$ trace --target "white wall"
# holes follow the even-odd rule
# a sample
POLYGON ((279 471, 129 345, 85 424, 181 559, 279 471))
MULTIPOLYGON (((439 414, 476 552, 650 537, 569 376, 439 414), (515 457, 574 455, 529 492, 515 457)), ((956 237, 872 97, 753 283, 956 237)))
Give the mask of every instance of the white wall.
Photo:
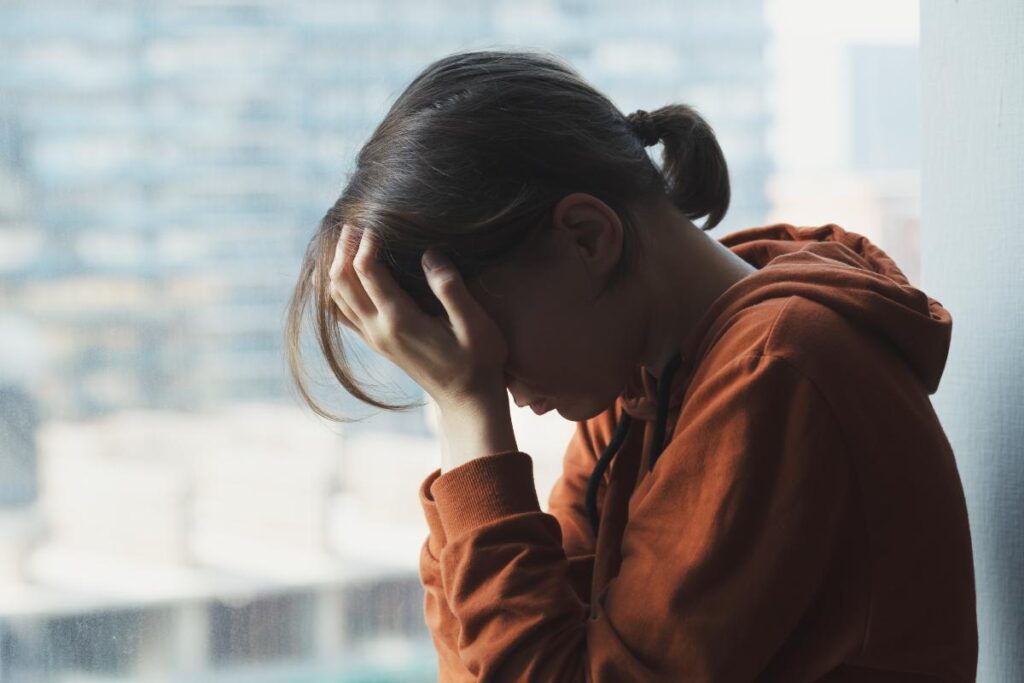
POLYGON ((930 0, 921 3, 922 117, 922 288, 945 305, 953 317, 952 345, 945 374, 933 401, 955 450, 967 498, 975 558, 980 644, 978 681, 1024 681, 1024 294, 1024 4, 1019 0, 930 0))

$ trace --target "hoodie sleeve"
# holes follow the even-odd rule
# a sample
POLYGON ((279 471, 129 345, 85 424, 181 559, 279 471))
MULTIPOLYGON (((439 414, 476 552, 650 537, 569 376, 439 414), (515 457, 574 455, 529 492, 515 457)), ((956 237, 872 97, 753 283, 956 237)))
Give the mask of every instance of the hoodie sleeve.
POLYGON ((429 533, 420 550, 419 563, 420 580, 424 590, 424 616, 433 644, 438 656, 438 682, 449 683, 475 682, 477 678, 468 669, 458 653, 458 642, 461 632, 460 624, 450 609, 443 587, 439 556, 446 541, 434 501, 429 495, 429 486, 440 475, 441 469, 437 467, 421 484, 419 496, 428 525, 429 533))
POLYGON ((632 496, 630 518, 623 535, 621 569, 596 598, 593 615, 569 584, 569 563, 557 518, 540 510, 533 483, 531 457, 520 451, 484 456, 425 482, 446 540, 439 553, 440 584, 459 634, 452 647, 477 681, 575 681, 579 683, 609 683, 621 681, 753 680, 777 653, 820 586, 824 570, 837 543, 842 515, 848 505, 852 481, 839 423, 821 393, 810 380, 781 357, 757 354, 738 357, 693 386, 673 437, 632 496))
MULTIPOLYGON (((563 544, 570 566, 570 580, 581 600, 588 601, 593 568, 594 545, 584 507, 586 486, 596 461, 595 439, 601 436, 595 433, 595 420, 579 422, 563 456, 563 471, 550 492, 548 502, 549 513, 558 520, 563 531, 563 544)), ((431 473, 420 486, 419 497, 428 524, 429 534, 420 551, 419 572, 424 591, 424 614, 438 657, 439 681, 477 681, 459 657, 457 642, 462 628, 450 609, 442 586, 439 556, 446 540, 430 488, 441 472, 440 467, 431 473)), ((611 428, 604 423, 605 432, 611 428)), ((598 497, 601 501, 602 487, 598 497)))

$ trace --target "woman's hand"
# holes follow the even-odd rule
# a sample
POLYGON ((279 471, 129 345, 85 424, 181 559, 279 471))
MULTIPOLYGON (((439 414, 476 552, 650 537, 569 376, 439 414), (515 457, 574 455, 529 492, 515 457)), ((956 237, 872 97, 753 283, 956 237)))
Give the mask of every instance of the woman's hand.
POLYGON ((339 309, 344 324, 357 332, 370 347, 400 367, 433 397, 442 413, 455 413, 479 403, 490 404, 500 395, 507 403, 503 371, 508 351, 504 335, 471 294, 454 265, 433 248, 425 253, 423 264, 429 286, 443 305, 448 317, 427 315, 394 280, 384 263, 378 259, 378 240, 368 229, 353 238, 354 228, 344 224, 337 243, 335 255, 330 271, 330 294, 339 309), (427 268, 429 257, 437 257, 437 267, 427 268), (354 253, 350 242, 359 243, 354 253))

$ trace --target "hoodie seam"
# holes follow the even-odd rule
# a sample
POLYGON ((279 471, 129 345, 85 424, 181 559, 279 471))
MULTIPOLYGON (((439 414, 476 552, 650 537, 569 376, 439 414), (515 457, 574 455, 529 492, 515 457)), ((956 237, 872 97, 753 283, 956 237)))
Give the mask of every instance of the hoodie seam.
MULTIPOLYGON (((715 331, 715 340, 708 342, 702 340, 689 359, 684 358, 687 376, 678 396, 674 394, 670 395, 670 403, 675 399, 681 400, 685 405, 685 400, 690 390, 697 369, 723 336, 727 334, 734 321, 730 321, 715 331)), ((785 301, 773 318, 759 346, 753 346, 743 355, 737 356, 732 362, 738 361, 744 357, 755 358, 771 354, 768 350, 772 336, 782 317, 785 312, 799 295, 792 294, 785 297, 785 301)), ((753 305, 759 305, 773 299, 767 299, 753 305)), ((649 424, 652 420, 644 420, 649 424)))
POLYGON ((854 656, 862 656, 866 649, 875 600, 874 555, 871 551, 872 545, 869 529, 864 518, 863 502, 864 496, 849 447, 850 441, 839 413, 816 381, 789 358, 771 353, 758 353, 753 356, 777 360, 789 367, 794 373, 808 382, 816 391, 832 416, 840 431, 846 463, 851 473, 851 485, 856 495, 859 527, 864 537, 865 549, 868 555, 866 564, 868 568, 866 584, 867 602, 863 627, 857 652, 854 656))
POLYGON ((786 301, 780 308, 773 319, 764 339, 762 346, 761 351, 758 355, 772 355, 767 351, 770 348, 772 337, 781 319, 798 295, 791 294, 786 297, 786 301))

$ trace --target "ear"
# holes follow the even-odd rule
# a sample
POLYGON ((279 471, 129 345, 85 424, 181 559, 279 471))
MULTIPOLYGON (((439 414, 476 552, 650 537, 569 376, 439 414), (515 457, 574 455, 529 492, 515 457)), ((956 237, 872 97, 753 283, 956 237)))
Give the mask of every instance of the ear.
POLYGON ((576 192, 562 198, 553 210, 553 226, 568 242, 567 246, 574 252, 590 275, 602 279, 618 264, 623 252, 623 226, 617 213, 601 200, 587 193, 576 192))

